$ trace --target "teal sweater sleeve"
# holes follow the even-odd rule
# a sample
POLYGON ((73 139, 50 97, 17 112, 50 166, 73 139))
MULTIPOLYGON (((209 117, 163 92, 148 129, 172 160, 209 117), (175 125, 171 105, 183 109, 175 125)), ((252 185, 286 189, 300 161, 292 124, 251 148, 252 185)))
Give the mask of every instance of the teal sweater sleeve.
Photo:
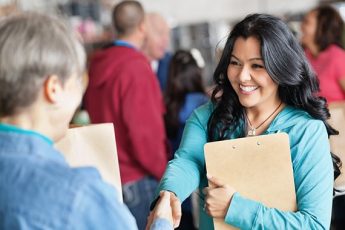
POLYGON ((170 161, 159 186, 159 190, 166 190, 174 192, 181 201, 185 200, 199 185, 201 181, 201 177, 205 177, 205 162, 203 152, 204 152, 203 147, 207 140, 206 132, 209 113, 211 110, 211 104, 207 103, 200 108, 194 111, 186 123, 179 149, 176 151, 174 159, 170 161))
POLYGON ((291 130, 289 130, 291 153, 293 163, 294 179, 297 198, 297 212, 286 212, 267 207, 260 203, 243 197, 238 192, 234 195, 227 213, 225 221, 227 223, 243 229, 329 229, 330 225, 333 187, 333 169, 327 133, 324 125, 321 121, 313 120, 309 120, 301 126, 296 126, 291 130))

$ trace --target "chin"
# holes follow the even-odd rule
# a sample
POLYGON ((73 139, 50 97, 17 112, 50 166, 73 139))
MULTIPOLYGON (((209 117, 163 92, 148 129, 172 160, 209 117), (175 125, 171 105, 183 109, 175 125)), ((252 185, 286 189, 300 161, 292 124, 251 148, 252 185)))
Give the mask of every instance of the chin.
POLYGON ((256 101, 246 99, 242 99, 240 98, 239 100, 241 105, 246 108, 250 108, 255 106, 259 103, 256 101))
POLYGON ((156 52, 155 56, 157 61, 158 60, 159 60, 163 58, 165 53, 163 51, 163 53, 159 51, 160 52, 156 52))

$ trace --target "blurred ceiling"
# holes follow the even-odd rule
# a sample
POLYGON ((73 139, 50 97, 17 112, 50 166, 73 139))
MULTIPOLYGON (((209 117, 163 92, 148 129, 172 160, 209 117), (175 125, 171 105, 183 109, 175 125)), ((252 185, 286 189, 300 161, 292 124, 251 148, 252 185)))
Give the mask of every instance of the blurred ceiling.
POLYGON ((169 19, 172 23, 185 24, 199 22, 223 20, 234 21, 238 20, 251 13, 268 13, 278 15, 299 13, 307 10, 313 7, 319 3, 319 0, 139 0, 144 6, 146 11, 154 11, 159 12, 169 19))
MULTIPOLYGON (((139 0, 144 6, 146 11, 149 12, 155 11, 160 13, 166 17, 172 25, 181 24, 188 24, 201 22, 222 20, 233 21, 239 20, 249 13, 268 13, 278 15, 299 13, 307 10, 318 4, 321 0, 139 0)), ((48 12, 59 3, 65 3, 70 1, 91 2, 89 1, 97 2, 95 1, 101 2, 104 8, 109 9, 121 0, 0 0, 0 5, 12 3, 20 4, 22 9, 36 9, 48 12)))

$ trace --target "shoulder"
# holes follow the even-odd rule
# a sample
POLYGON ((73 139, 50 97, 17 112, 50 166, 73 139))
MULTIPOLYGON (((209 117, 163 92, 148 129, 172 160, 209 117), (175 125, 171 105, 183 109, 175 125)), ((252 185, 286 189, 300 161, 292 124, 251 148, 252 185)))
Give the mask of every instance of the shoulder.
POLYGON ((317 123, 323 124, 324 123, 320 120, 313 118, 307 111, 291 106, 287 106, 278 114, 277 118, 273 123, 274 129, 284 129, 298 126, 298 127, 302 126, 306 126, 306 123, 310 122, 312 123, 316 122, 317 123))
POLYGON ((327 52, 330 56, 334 57, 335 55, 337 58, 341 57, 345 57, 345 50, 342 48, 336 45, 333 44, 329 46, 324 52, 327 52))
MULTIPOLYGON (((324 122, 320 120, 313 118, 309 113, 305 111, 291 106, 287 106, 281 112, 273 123, 270 131, 276 131, 280 130, 288 133, 290 138, 290 144, 295 145, 296 143, 307 142, 308 139, 316 135, 317 136, 328 137, 326 128, 324 122)), ((321 141, 325 141, 324 137, 321 141)))
POLYGON ((121 72, 126 75, 131 76, 135 76, 135 77, 139 76, 139 75, 144 77, 144 79, 147 75, 154 76, 155 76, 151 66, 148 59, 144 56, 144 54, 139 51, 132 49, 131 54, 124 57, 119 66, 122 71, 121 72))
POLYGON ((209 99, 205 94, 201 93, 197 92, 199 93, 191 93, 187 94, 185 100, 182 110, 184 109, 187 110, 193 110, 206 103, 209 99))
POLYGON ((101 60, 108 60, 112 62, 113 63, 120 63, 124 65, 130 65, 133 61, 136 62, 142 62, 148 64, 149 62, 148 60, 141 51, 133 48, 117 46, 112 46, 107 48, 96 51, 95 53, 91 55, 90 59, 90 63, 98 62, 101 60))
POLYGON ((109 184, 103 181, 103 180, 100 174, 96 168, 90 167, 81 167, 79 168, 73 168, 72 171, 71 182, 76 185, 77 188, 78 186, 78 191, 84 196, 91 197, 95 197, 95 195, 99 196, 99 198, 107 199, 111 198, 112 199, 114 198, 119 199, 118 193, 117 192, 115 188, 114 188, 109 184))
POLYGON ((308 134, 311 133, 311 134, 318 130, 321 130, 327 133, 325 125, 323 121, 318 119, 313 118, 309 113, 303 110, 299 109, 294 109, 294 118, 296 122, 296 127, 294 127, 302 132, 304 129, 308 134))
POLYGON ((329 146, 328 135, 326 127, 323 121, 318 119, 314 118, 305 111, 299 109, 291 108, 291 112, 289 118, 283 121, 286 126, 283 130, 288 133, 290 141, 290 147, 292 152, 292 156, 294 160, 298 160, 302 157, 304 158, 310 154, 307 153, 313 152, 314 157, 317 155, 324 154, 326 151, 329 156, 329 146))
POLYGON ((208 101, 208 97, 203 93, 199 92, 195 92, 193 93, 188 93, 186 96, 186 103, 194 103, 199 105, 207 102, 208 101))
POLYGON ((121 203, 120 198, 121 193, 116 190, 115 188, 103 181, 96 169, 90 168, 79 168, 74 170, 75 177, 73 179, 79 180, 79 183, 75 182, 78 188, 75 192, 75 196, 72 208, 71 219, 71 226, 80 226, 81 224, 90 229, 94 229, 102 225, 112 224, 112 228, 127 229, 136 229, 135 221, 126 206, 121 203))
POLYGON ((75 200, 76 201, 81 199, 85 200, 89 200, 97 197, 98 200, 102 199, 105 200, 118 199, 119 197, 115 189, 110 185, 104 182, 100 174, 96 168, 92 167, 79 167, 73 168, 66 166, 59 167, 59 164, 54 166, 50 165, 56 169, 47 171, 46 176, 55 180, 50 186, 55 189, 55 198, 57 202, 62 199, 73 201, 70 205, 76 204, 75 200))
POLYGON ((115 47, 114 49, 118 48, 120 50, 117 50, 118 55, 123 57, 127 62, 123 64, 129 65, 129 66, 140 63, 141 64, 149 66, 149 61, 143 53, 139 50, 133 48, 123 47, 115 47))
POLYGON ((291 117, 285 121, 287 125, 289 123, 293 124, 292 129, 293 133, 294 132, 295 136, 310 136, 315 134, 316 133, 327 133, 326 127, 323 121, 318 119, 313 118, 309 113, 303 110, 296 108, 289 107, 291 112, 289 115, 291 117), (299 133, 301 135, 296 135, 299 133))

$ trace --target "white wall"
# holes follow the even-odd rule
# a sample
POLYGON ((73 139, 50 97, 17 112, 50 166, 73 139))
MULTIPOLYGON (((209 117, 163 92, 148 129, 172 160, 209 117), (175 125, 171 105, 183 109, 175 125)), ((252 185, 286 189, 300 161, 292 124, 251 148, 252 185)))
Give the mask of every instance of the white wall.
MULTIPOLYGON (((206 22, 221 20, 238 20, 250 13, 269 13, 273 14, 298 13, 309 9, 315 6, 320 0, 139 0, 144 6, 147 11, 158 11, 170 20, 172 24, 188 24, 198 22, 206 22)), ((54 5, 58 3, 63 3, 69 0, 16 0, 24 9, 43 9, 49 12, 54 5)), ((100 0, 107 8, 121 1, 122 0, 100 0)), ((14 1, 14 0, 0 0, 0 5, 7 4, 14 1)))
POLYGON ((249 13, 265 13, 278 14, 302 12, 315 6, 320 0, 139 0, 144 6, 147 11, 155 11, 160 12, 174 22, 181 24, 187 24, 195 22, 200 22, 220 20, 237 20, 242 18, 249 13))

